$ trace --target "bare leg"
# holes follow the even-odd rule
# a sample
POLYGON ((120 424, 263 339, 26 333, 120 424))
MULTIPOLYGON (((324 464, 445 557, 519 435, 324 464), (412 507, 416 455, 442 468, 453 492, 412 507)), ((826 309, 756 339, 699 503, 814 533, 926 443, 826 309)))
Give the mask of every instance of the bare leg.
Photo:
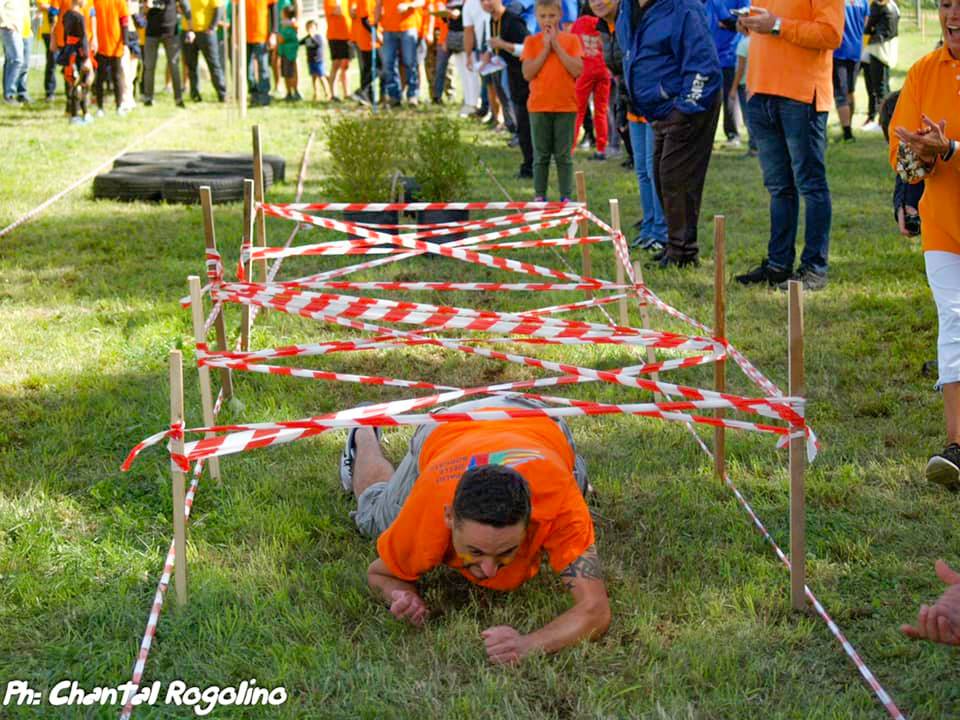
POLYGON ((840 123, 842 127, 850 127, 852 120, 852 107, 848 105, 848 106, 837 107, 837 112, 840 123))
MULTIPOLYGON (((356 453, 353 471, 353 493, 358 498, 371 485, 389 480, 394 472, 394 468, 384 456, 380 445, 372 428, 362 427, 357 430, 355 434, 356 453)), ((960 390, 957 397, 960 398, 960 390)))
POLYGON ((960 383, 947 383, 942 386, 944 403, 945 418, 947 433, 947 444, 960 443, 960 383))

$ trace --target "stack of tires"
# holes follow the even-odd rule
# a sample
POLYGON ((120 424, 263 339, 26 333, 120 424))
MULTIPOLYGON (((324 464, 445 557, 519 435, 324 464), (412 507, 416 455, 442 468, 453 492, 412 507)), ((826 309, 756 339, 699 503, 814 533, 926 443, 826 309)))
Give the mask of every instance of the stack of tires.
MULTIPOLYGON (((211 154, 187 151, 146 151, 127 153, 117 158, 110 172, 95 177, 93 187, 94 198, 128 201, 164 201, 172 203, 199 204, 199 187, 210 186, 213 203, 229 203, 243 200, 243 180, 253 178, 253 156, 248 154, 211 154)), ((285 176, 285 161, 279 156, 263 155, 263 179, 265 189, 276 180, 283 183, 285 176)))

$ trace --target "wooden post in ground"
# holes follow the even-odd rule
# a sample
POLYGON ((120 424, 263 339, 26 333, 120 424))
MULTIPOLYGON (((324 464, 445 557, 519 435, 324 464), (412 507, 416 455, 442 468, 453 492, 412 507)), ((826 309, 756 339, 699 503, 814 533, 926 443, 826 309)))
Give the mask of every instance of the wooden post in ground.
MULTIPOLYGON (((616 233, 620 233, 620 218, 619 201, 616 199, 609 199, 610 206, 611 226, 616 233)), ((626 296, 618 301, 619 313, 619 322, 621 326, 627 326, 629 322, 628 315, 627 297, 626 296)), ((614 257, 616 268, 616 282, 622 285, 625 280, 625 271, 624 266, 614 248, 614 257)))
MULTIPOLYGON (((178 606, 186 605, 187 600, 187 567, 185 527, 185 473, 172 463, 171 463, 175 565, 175 587, 178 606)), ((171 427, 183 421, 183 389, 182 354, 178 349, 170 352, 169 362, 171 427)), ((181 456, 184 452, 184 441, 182 435, 178 438, 171 438, 170 447, 172 452, 181 456)))
MULTIPOLYGON (((642 297, 638 299, 640 306, 641 321, 643 329, 650 329, 649 313, 646 300, 642 297)), ((642 262, 638 261, 633 262, 634 275, 638 283, 643 284, 642 262)), ((656 362, 656 355, 653 347, 648 345, 646 348, 646 355, 647 363, 651 364, 656 362)), ((659 373, 654 373, 650 376, 656 383, 659 379, 659 373)))
MULTIPOLYGON (((253 125, 252 131, 253 137, 253 153, 254 187, 256 204, 255 213, 255 224, 257 245, 262 248, 266 247, 265 215, 261 205, 264 201, 263 158, 260 125, 253 125)), ((268 261, 264 257, 261 262, 262 279, 266 283, 268 271, 268 261)))
MULTIPOLYGON (((586 207, 587 199, 585 176, 583 171, 577 171, 575 175, 576 182, 577 200, 586 207)), ((581 244, 582 264, 582 275, 585 277, 592 277, 592 264, 589 244, 581 244)), ((588 238, 589 230, 589 222, 585 219, 580 221, 579 226, 581 238, 588 238)))
MULTIPOLYGON (((252 241, 254 220, 253 209, 253 181, 245 178, 244 183, 243 216, 242 241, 242 249, 252 250, 252 241)), ((249 339, 251 328, 251 309, 249 304, 243 304, 241 311, 241 350, 245 352, 249 350, 249 339)), ((251 260, 245 261, 241 258, 245 271, 247 281, 252 282, 253 265, 251 260)))
MULTIPOLYGON (((200 191, 205 237, 205 245, 208 250, 216 251, 217 247, 213 214, 211 190, 209 186, 201 186, 200 191)), ((218 351, 225 352, 227 348, 226 329, 224 315, 224 308, 222 304, 214 323, 218 351)), ((233 396, 232 377, 228 368, 221 368, 220 373, 221 385, 225 399, 229 400, 233 396)))
MULTIPOLYGON (((725 217, 717 214, 714 218, 714 261, 715 265, 714 282, 714 338, 726 339, 726 320, 725 313, 726 305, 725 282, 725 217)), ((717 425, 714 429, 714 463, 717 477, 723 484, 725 476, 725 428, 717 425)), ((726 392, 726 362, 725 358, 714 363, 714 389, 718 392, 726 392)), ((725 416, 724 409, 717 408, 714 417, 721 419, 725 416)))
MULTIPOLYGON (((194 335, 197 345, 206 344, 206 334, 204 330, 205 319, 204 317, 200 278, 193 275, 188 277, 194 335)), ((214 404, 211 387, 210 372, 207 366, 198 364, 199 383, 204 424, 209 427, 215 425, 215 419, 213 410, 214 404)), ((211 477, 216 480, 220 480, 219 458, 211 457, 208 461, 211 477)), ((205 437, 210 438, 215 437, 215 433, 206 433, 205 437)))
MULTIPOLYGON (((794 610, 802 610, 806 608, 805 587, 805 452, 806 438, 802 435, 791 439, 789 447, 790 493, 790 551, 791 573, 791 605, 794 610)), ((804 363, 802 283, 792 280, 788 282, 789 294, 788 320, 789 330, 789 393, 791 397, 801 397, 805 390, 804 363)))

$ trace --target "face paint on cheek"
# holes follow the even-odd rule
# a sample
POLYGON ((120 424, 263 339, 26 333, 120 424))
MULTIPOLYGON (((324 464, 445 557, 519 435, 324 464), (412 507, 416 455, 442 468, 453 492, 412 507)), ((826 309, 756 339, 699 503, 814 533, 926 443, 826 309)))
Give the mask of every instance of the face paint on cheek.
POLYGON ((458 557, 464 566, 470 565, 475 563, 476 561, 475 557, 468 553, 461 553, 457 552, 458 557))

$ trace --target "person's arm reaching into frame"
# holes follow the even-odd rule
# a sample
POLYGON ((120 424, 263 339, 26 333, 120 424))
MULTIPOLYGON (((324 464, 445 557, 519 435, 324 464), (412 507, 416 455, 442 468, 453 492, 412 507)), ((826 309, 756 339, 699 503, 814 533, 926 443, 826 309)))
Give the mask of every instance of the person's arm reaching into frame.
POLYGON ((532 652, 538 651, 551 653, 580 642, 585 639, 597 638, 605 633, 610 623, 611 615, 600 561, 595 546, 591 545, 584 553, 559 574, 562 581, 573 597, 575 605, 542 628, 524 636, 511 626, 495 626, 482 632, 488 658, 493 664, 515 664, 532 652))

